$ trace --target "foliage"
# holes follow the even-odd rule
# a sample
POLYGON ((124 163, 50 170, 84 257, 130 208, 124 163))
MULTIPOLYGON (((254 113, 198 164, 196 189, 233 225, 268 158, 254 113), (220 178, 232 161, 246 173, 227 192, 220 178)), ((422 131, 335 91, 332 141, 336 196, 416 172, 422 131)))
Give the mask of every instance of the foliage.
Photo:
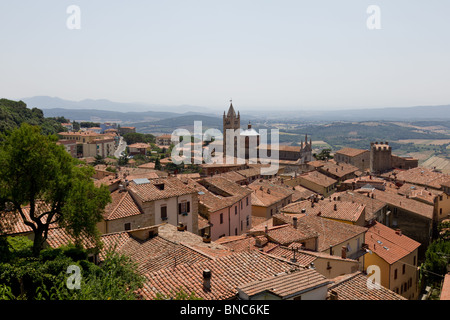
POLYGON ((123 135, 123 139, 125 140, 127 144, 132 144, 140 142, 143 143, 155 143, 155 136, 151 134, 135 133, 127 133, 123 135))
POLYGON ((116 173, 117 171, 117 169, 113 167, 109 166, 106 168, 106 171, 116 173))
POLYGON ((95 158, 93 165, 95 166, 98 165, 105 165, 106 163, 104 159, 101 155, 96 155, 95 158))
POLYGON ((43 136, 39 127, 29 125, 24 123, 8 135, 3 135, 3 140, 0 145, 0 205, 7 203, 12 204, 13 208, 9 215, 19 215, 23 222, 33 230, 34 236, 34 243, 33 250, 34 256, 38 256, 43 244, 46 239, 49 226, 59 220, 73 236, 80 237, 83 231, 84 236, 93 240, 97 239, 96 223, 101 221, 101 213, 110 197, 108 189, 103 187, 96 188, 91 178, 94 172, 92 167, 82 166, 66 152, 62 146, 56 145, 54 136, 43 136), (30 207, 28 214, 23 209, 24 204, 30 207))
POLYGON ((113 249, 107 249, 105 259, 99 266, 87 260, 87 252, 72 245, 59 248, 42 250, 39 258, 30 258, 16 257, 8 263, 0 263, 0 299, 61 300, 111 300, 134 299, 138 298, 135 292, 142 286, 144 278, 136 272, 136 265, 126 256, 119 254, 113 249), (67 285, 70 274, 66 272, 71 264, 80 267, 81 277, 80 289, 69 289, 67 285))
POLYGON ((121 156, 120 157, 118 160, 118 164, 119 166, 123 166, 127 165, 129 160, 126 154, 125 154, 121 156))
POLYGON ((43 133, 47 135, 54 134, 65 130, 57 120, 44 117, 43 111, 37 108, 29 109, 23 101, 14 101, 6 99, 0 99, 0 133, 9 132, 19 127, 23 123, 27 123, 33 125, 40 125, 43 133))
POLYGON ((156 296, 155 300, 204 300, 200 297, 197 297, 195 293, 196 292, 187 293, 181 286, 176 292, 172 291, 168 294, 166 295, 161 293, 157 293, 156 296))
POLYGON ((80 122, 80 127, 86 128, 99 127, 100 127, 100 123, 90 122, 80 122))
POLYGON ((332 157, 334 156, 330 155, 331 149, 324 149, 318 154, 314 154, 315 159, 318 160, 326 160, 334 158, 332 157))
POLYGON ((446 241, 441 239, 437 239, 430 244, 427 249, 425 255, 425 260, 421 267, 421 271, 423 272, 423 275, 428 283, 433 283, 440 282, 442 278, 447 272, 447 267, 450 262, 450 241, 446 241))
POLYGON ((162 168, 160 161, 159 155, 155 160, 155 170, 161 170, 162 168))

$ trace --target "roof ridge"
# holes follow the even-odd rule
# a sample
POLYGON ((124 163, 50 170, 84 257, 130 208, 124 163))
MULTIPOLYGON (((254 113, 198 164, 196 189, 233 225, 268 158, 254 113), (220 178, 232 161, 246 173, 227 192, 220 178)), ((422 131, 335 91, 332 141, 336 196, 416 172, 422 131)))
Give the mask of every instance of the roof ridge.
POLYGON ((216 260, 218 258, 213 256, 212 256, 198 249, 193 247, 189 244, 181 242, 179 244, 204 256, 212 260, 216 260))
POLYGON ((113 209, 110 214, 109 214, 107 218, 109 219, 113 214, 113 212, 114 214, 120 205, 121 205, 125 198, 128 193, 128 191, 124 192, 124 193, 121 198, 117 204, 113 209))

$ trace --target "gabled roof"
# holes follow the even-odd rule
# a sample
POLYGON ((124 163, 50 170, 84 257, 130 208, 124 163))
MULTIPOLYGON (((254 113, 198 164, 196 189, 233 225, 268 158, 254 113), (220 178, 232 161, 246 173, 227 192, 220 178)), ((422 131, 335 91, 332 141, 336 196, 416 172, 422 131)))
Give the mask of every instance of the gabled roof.
POLYGON ((335 246, 347 241, 367 231, 367 228, 356 225, 349 224, 327 219, 313 215, 277 214, 272 217, 275 220, 281 221, 285 223, 293 224, 293 218, 297 217, 298 230, 307 230, 315 232, 318 234, 318 251, 324 251, 330 248, 330 246, 335 246))
POLYGON ((390 192, 383 191, 375 189, 372 189, 370 195, 371 197, 373 193, 374 198, 382 201, 390 205, 401 208, 402 210, 406 210, 424 217, 429 219, 433 219, 433 215, 434 207, 430 205, 411 199, 405 197, 401 195, 390 192))
POLYGON ((374 222, 373 226, 370 226, 366 234, 365 240, 368 245, 368 249, 376 254, 388 263, 392 264, 413 252, 422 244, 402 234, 398 233, 394 230, 378 222, 374 222))
POLYGON ((336 154, 340 154, 345 155, 351 157, 353 157, 369 151, 367 150, 352 148, 347 147, 347 148, 340 149, 339 151, 336 151, 336 154))
POLYGON ((158 293, 169 295, 179 291, 181 289, 188 293, 195 292, 196 296, 208 300, 221 300, 230 299, 236 297, 237 291, 237 287, 255 281, 267 278, 285 272, 289 272, 302 268, 285 260, 273 257, 257 251, 237 253, 211 260, 195 263, 190 265, 186 264, 177 265, 176 267, 163 269, 157 272, 147 274, 145 283, 143 289, 138 292, 146 299, 154 299, 158 293), (205 269, 211 270, 211 290, 203 290, 203 278, 202 274, 205 269))
POLYGON ((374 219, 374 214, 385 207, 386 203, 378 199, 372 198, 366 195, 355 192, 349 191, 345 191, 343 192, 336 192, 329 198, 335 199, 338 201, 348 201, 357 203, 365 205, 365 220, 368 221, 374 219))
POLYGON ((238 287, 239 293, 251 297, 266 292, 284 299, 288 299, 297 296, 301 294, 323 286, 326 286, 332 282, 316 271, 312 269, 303 269, 290 273, 286 273, 251 282, 238 287))
POLYGON ((149 182, 139 184, 135 183, 133 179, 129 184, 129 190, 131 191, 144 202, 164 199, 178 196, 190 194, 197 193, 194 189, 185 184, 181 181, 175 177, 164 178, 147 180, 149 182), (163 189, 162 189, 157 186, 163 186, 163 189))
POLYGON ((116 190, 111 193, 112 202, 108 204, 105 208, 103 216, 105 220, 113 220, 136 215, 143 213, 130 194, 126 191, 122 192, 120 190, 116 190))
POLYGON ((267 207, 289 197, 294 193, 292 189, 265 181, 262 182, 256 181, 247 186, 252 192, 252 205, 259 206, 267 207))
POLYGON ((409 183, 414 184, 431 187, 431 188, 440 189, 442 185, 448 183, 450 179, 450 174, 441 173, 428 168, 422 167, 417 167, 408 170, 400 171, 396 174, 397 181, 404 181, 409 183))
POLYGON ((332 279, 335 283, 329 286, 329 293, 337 294, 337 300, 407 300, 407 299, 380 285, 378 289, 369 288, 367 284, 368 277, 359 271, 358 272, 337 277, 337 278, 332 279))
POLYGON ((337 181, 317 171, 312 171, 300 175, 301 179, 304 179, 312 182, 316 184, 324 187, 328 187, 336 183, 337 183, 337 181))
POLYGON ((354 203, 350 201, 335 201, 330 198, 326 200, 320 201, 312 203, 310 200, 306 200, 298 202, 292 203, 282 208, 280 211, 286 213, 292 213, 314 215, 318 215, 325 218, 329 218, 354 222, 358 221, 361 215, 365 210, 365 205, 361 204, 357 202, 354 203))

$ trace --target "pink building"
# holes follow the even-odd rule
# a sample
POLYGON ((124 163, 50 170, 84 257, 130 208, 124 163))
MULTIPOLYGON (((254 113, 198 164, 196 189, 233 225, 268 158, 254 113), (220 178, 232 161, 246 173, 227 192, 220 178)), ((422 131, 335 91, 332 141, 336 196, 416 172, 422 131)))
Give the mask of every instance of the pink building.
POLYGON ((191 179, 181 179, 192 187, 198 190, 199 200, 199 214, 209 222, 209 228, 204 230, 202 236, 209 235, 212 241, 214 241, 222 237, 227 236, 239 235, 247 232, 251 227, 251 214, 252 210, 251 199, 251 191, 225 178, 219 176, 215 176, 210 178, 206 178, 195 181, 191 179))

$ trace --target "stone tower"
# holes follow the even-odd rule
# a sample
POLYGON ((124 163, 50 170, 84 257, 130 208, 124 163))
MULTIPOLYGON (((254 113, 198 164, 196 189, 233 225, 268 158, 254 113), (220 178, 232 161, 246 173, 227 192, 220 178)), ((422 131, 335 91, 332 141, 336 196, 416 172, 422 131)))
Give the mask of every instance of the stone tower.
MULTIPOLYGON (((226 137, 227 129, 232 129, 235 131, 240 129, 240 113, 236 114, 231 101, 230 102, 230 106, 226 115, 224 110, 223 119, 223 152, 225 156, 226 154, 226 150, 227 142, 226 137)), ((237 142, 235 142, 234 144, 235 156, 237 153, 237 142)))
POLYGON ((370 171, 373 173, 382 173, 388 171, 392 169, 391 156, 391 146, 388 145, 388 142, 382 143, 384 142, 372 142, 370 148, 370 171))

